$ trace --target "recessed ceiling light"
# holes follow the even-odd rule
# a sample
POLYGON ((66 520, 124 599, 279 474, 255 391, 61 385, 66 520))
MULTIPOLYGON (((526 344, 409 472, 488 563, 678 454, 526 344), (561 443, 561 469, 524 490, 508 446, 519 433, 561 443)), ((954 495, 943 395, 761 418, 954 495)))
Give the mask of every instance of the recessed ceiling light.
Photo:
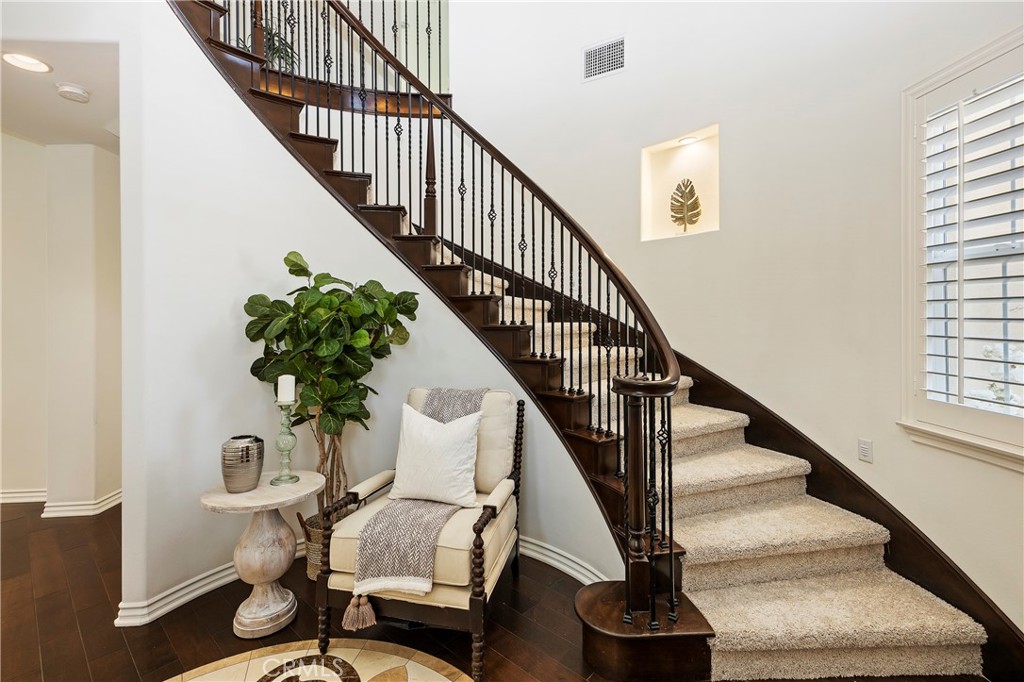
POLYGON ((61 82, 56 84, 58 95, 71 101, 84 104, 90 102, 90 93, 82 86, 72 83, 61 82))
POLYGON ((14 66, 31 72, 44 73, 52 71, 51 66, 35 58, 20 54, 14 53, 4 53, 2 57, 4 61, 14 66))
POLYGON ((687 136, 689 137, 680 138, 677 142, 682 145, 687 145, 692 144, 698 141, 698 138, 693 136, 687 136))

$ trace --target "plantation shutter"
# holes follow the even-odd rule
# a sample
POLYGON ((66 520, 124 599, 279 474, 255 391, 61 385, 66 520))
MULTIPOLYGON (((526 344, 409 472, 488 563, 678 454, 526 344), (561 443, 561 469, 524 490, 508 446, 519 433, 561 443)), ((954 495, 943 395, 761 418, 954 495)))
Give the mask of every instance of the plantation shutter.
POLYGON ((1018 75, 928 114, 919 134, 923 187, 924 388, 927 399, 1024 417, 1024 78, 1018 75))

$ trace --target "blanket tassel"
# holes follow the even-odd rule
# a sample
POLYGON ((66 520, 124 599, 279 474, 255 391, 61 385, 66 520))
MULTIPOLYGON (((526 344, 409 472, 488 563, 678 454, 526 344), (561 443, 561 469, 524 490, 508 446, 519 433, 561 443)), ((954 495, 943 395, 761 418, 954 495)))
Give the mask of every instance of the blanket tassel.
POLYGON ((377 624, 374 611, 366 596, 356 596, 354 594, 344 614, 342 622, 342 628, 348 630, 357 630, 372 626, 377 624))

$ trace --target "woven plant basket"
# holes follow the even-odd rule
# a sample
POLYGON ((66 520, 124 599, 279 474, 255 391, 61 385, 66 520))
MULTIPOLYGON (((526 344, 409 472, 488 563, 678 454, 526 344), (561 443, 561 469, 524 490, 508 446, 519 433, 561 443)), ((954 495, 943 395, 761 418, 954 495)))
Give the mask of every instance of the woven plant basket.
POLYGON ((319 575, 322 560, 321 556, 323 533, 319 514, 315 514, 305 519, 297 513, 306 541, 306 574, 310 580, 315 581, 319 575))

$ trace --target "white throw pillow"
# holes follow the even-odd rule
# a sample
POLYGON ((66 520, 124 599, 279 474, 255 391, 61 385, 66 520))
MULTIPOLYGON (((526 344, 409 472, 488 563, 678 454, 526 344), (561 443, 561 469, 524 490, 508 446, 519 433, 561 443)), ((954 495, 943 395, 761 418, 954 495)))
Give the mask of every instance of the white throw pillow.
POLYGON ((477 412, 445 424, 423 415, 407 404, 403 404, 401 431, 397 457, 395 481, 389 494, 390 499, 421 499, 468 507, 477 507, 475 481, 478 431, 482 413, 477 412))

